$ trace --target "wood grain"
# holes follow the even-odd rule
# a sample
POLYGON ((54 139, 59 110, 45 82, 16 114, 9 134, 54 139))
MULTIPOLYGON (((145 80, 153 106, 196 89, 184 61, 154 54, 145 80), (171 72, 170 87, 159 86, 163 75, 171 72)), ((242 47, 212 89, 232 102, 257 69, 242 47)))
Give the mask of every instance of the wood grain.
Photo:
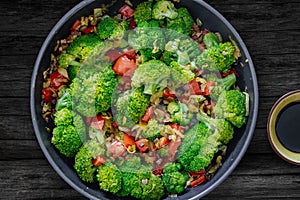
MULTIPOLYGON (((230 176, 212 192, 202 199, 219 199, 300 199, 300 168, 284 161, 273 152, 267 138, 266 127, 268 114, 275 101, 283 94, 300 88, 300 39, 300 0, 255 0, 251 1, 221 0, 207 0, 207 2, 219 11, 238 31, 246 44, 254 62, 258 80, 260 95, 259 113, 256 127, 253 138, 245 155, 239 164, 230 176)), ((31 76, 36 57, 43 42, 51 29, 65 13, 81 0, 38 0, 32 1, 26 0, 9 1, 5 0, 0 2, 0 117, 0 182, 1 194, 0 199, 85 199, 58 176, 46 159, 41 150, 36 139, 32 126, 29 105, 31 76)))

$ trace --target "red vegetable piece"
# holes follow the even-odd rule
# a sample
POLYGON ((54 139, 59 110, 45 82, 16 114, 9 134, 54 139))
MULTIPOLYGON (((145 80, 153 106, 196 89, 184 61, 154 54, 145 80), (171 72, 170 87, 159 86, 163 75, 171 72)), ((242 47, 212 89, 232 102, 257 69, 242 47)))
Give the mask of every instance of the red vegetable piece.
POLYGON ((135 145, 135 143, 134 138, 130 135, 125 133, 123 137, 123 144, 124 144, 126 148, 130 146, 135 145))
POLYGON ((194 80, 193 80, 188 83, 189 89, 191 95, 201 95, 202 93, 199 85, 197 81, 196 80, 195 78, 194 80))
POLYGON ((190 172, 188 173, 192 176, 201 176, 205 175, 205 170, 201 170, 197 172, 190 172))
POLYGON ((85 28, 81 31, 85 34, 88 34, 92 32, 94 32, 95 27, 94 26, 90 26, 85 28))
POLYGON ((152 106, 148 107, 145 113, 141 119, 142 122, 148 122, 151 118, 154 112, 154 108, 155 107, 152 106))
POLYGON ((114 141, 108 149, 112 154, 112 157, 115 158, 120 157, 125 151, 126 153, 126 149, 122 143, 118 141, 114 141))
POLYGON ((98 116, 91 118, 90 123, 90 127, 101 130, 103 130, 104 126, 105 120, 101 115, 98 115, 98 116))
POLYGON ((119 9, 119 13, 123 16, 127 18, 130 18, 134 16, 134 10, 126 4, 119 9))
POLYGON ((120 52, 116 49, 112 49, 114 50, 110 50, 106 52, 106 57, 107 55, 110 59, 110 61, 114 62, 116 60, 121 56, 120 52))
POLYGON ((143 138, 144 139, 141 139, 135 142, 137 149, 142 153, 146 152, 149 148, 148 140, 143 138))
POLYGON ((157 143, 155 144, 157 148, 162 148, 167 145, 168 145, 170 141, 165 137, 161 137, 157 143))
POLYGON ((173 140, 169 143, 168 147, 168 151, 171 156, 170 155, 170 160, 174 160, 175 158, 175 157, 177 150, 181 144, 181 138, 177 136, 176 140, 174 142, 173 140))
POLYGON ((78 30, 81 24, 80 20, 76 20, 71 27, 71 31, 75 31, 78 30))
POLYGON ((173 129, 175 129, 181 132, 184 132, 184 128, 178 124, 176 123, 172 123, 168 125, 173 129))
POLYGON ((45 88, 42 90, 42 94, 45 102, 48 103, 52 101, 52 99, 53 91, 49 88, 45 88))
POLYGON ((228 72, 223 72, 225 73, 221 72, 221 77, 223 78, 231 74, 233 74, 238 75, 237 71, 235 69, 231 68, 228 72))
POLYGON ((114 70, 116 74, 121 75, 132 76, 134 72, 137 67, 137 66, 134 60, 133 59, 129 59, 126 55, 119 57, 115 64, 114 63, 113 70, 114 70))
POLYGON ((68 81, 68 79, 62 75, 57 71, 53 72, 50 76, 50 86, 55 89, 57 89, 61 86, 67 83, 68 81))
POLYGON ((176 96, 176 95, 172 93, 171 93, 169 89, 165 89, 163 94, 164 98, 170 98, 168 97, 175 98, 176 96))
POLYGON ((127 58, 131 59, 135 59, 136 57, 135 50, 133 49, 131 49, 127 51, 122 53, 122 57, 123 55, 127 56, 127 58))
POLYGON ((205 175, 201 175, 203 176, 198 176, 197 178, 192 181, 191 180, 190 186, 193 187, 194 187, 206 181, 206 179, 205 175))
POLYGON ((163 168, 157 168, 152 170, 152 174, 157 175, 155 176, 160 175, 163 173, 163 168))
POLYGON ((100 155, 98 156, 94 159, 93 160, 92 162, 94 166, 98 167, 106 163, 106 158, 100 155))
POLYGON ((136 26, 136 22, 133 20, 131 20, 129 26, 130 30, 134 29, 136 26))
POLYGON ((210 95, 211 94, 211 90, 215 84, 215 82, 213 81, 207 80, 206 83, 206 87, 205 85, 204 92, 201 94, 206 95, 210 95))

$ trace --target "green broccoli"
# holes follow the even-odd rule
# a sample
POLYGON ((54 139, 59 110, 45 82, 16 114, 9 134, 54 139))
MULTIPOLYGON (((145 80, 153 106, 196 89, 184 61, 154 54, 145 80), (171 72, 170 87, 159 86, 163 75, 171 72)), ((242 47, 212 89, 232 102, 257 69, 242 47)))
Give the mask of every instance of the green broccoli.
MULTIPOLYGON (((88 35, 83 35, 76 38, 73 41, 66 50, 66 54, 68 54, 72 55, 75 60, 80 62, 88 58, 99 46, 103 45, 101 40, 94 34, 86 34, 88 35)), ((65 67, 68 63, 72 65, 75 63, 70 60, 70 56, 66 56, 65 54, 60 54, 63 56, 60 61, 65 67)))
POLYGON ((131 86, 134 88, 138 88, 139 87, 144 86, 144 93, 152 95, 153 94, 167 87, 167 83, 170 78, 170 70, 166 64, 161 61, 157 60, 151 60, 149 61, 144 63, 139 65, 139 66, 135 71, 134 76, 133 74, 131 86))
POLYGON ((185 189, 186 183, 188 181, 189 177, 187 174, 188 173, 183 172, 182 167, 179 163, 176 163, 170 162, 164 165, 162 179, 164 186, 170 195, 171 194, 178 194, 182 193, 185 189))
POLYGON ((121 126, 130 127, 130 128, 136 124, 144 114, 147 108, 150 104, 150 96, 144 93, 143 94, 143 89, 141 86, 140 88, 132 89, 120 94, 115 105, 115 110, 113 110, 116 122, 117 122, 119 126, 121 126))
POLYGON ((61 53, 58 59, 58 63, 60 67, 67 69, 70 65, 75 64, 75 65, 77 64, 76 57, 72 55, 65 52, 64 52, 62 53, 61 53))
MULTIPOLYGON (((207 154, 201 151, 206 150, 201 148, 204 147, 208 141, 209 135, 210 135, 208 127, 203 123, 200 123, 195 125, 185 133, 185 136, 179 149, 178 161, 180 162, 186 171, 200 171, 200 170, 205 168, 210 162, 213 157, 213 153, 207 154), (204 156, 207 155, 206 157, 204 156)), ((215 151, 215 148, 212 148, 211 151, 215 151)))
POLYGON ((172 61, 169 66, 171 71, 171 78, 174 84, 174 85, 179 86, 187 83, 194 79, 195 75, 191 70, 186 67, 179 64, 179 63, 172 61))
POLYGON ((220 118, 213 118, 207 115, 203 110, 203 106, 202 105, 198 114, 197 113, 197 118, 199 121, 204 123, 208 128, 211 133, 215 134, 215 139, 216 137, 217 141, 223 144, 227 144, 233 137, 234 133, 234 129, 230 122, 227 121, 227 120, 220 118))
POLYGON ((206 49, 197 57, 196 62, 200 69, 206 69, 210 71, 217 71, 226 72, 231 69, 231 65, 236 61, 234 55, 235 47, 229 42, 224 42, 226 43, 221 43, 217 46, 214 46, 208 49, 206 49))
POLYGON ((185 125, 189 124, 193 116, 193 114, 188 111, 188 108, 186 104, 178 102, 170 102, 167 107, 167 109, 171 116, 171 121, 178 124, 185 125))
POLYGON ((151 175, 147 180, 146 178, 147 182, 144 184, 142 184, 143 194, 144 195, 140 198, 143 200, 156 200, 161 199, 164 195, 164 187, 162 182, 160 178, 152 174, 151 175))
POLYGON ((71 110, 73 106, 72 99, 72 89, 73 84, 71 84, 69 89, 68 87, 67 89, 67 87, 63 89, 63 92, 60 88, 60 92, 61 92, 59 96, 58 95, 58 99, 56 105, 56 111, 59 111, 63 109, 64 108, 68 108, 66 109, 71 110))
POLYGON ((178 15, 177 9, 175 8, 173 3, 170 1, 164 0, 162 0, 157 2, 153 5, 152 14, 152 18, 159 20, 161 20, 167 18, 171 19, 175 19, 178 15))
POLYGON ((154 59, 158 59, 162 54, 162 51, 160 50, 154 53, 153 54, 153 49, 151 48, 143 48, 145 49, 140 49, 139 52, 140 54, 139 59, 141 63, 143 63, 150 60, 154 59))
POLYGON ((178 14, 178 16, 174 19, 168 19, 166 28, 171 29, 179 33, 187 35, 190 35, 192 29, 194 25, 194 21, 192 17, 187 9, 183 7, 182 7, 177 10, 178 14))
POLYGON ((145 49, 152 49, 152 53, 154 54, 161 50, 164 50, 165 44, 165 37, 163 31, 159 26, 159 25, 158 21, 154 20, 152 20, 148 22, 144 21, 139 24, 135 31, 131 31, 128 36, 128 44, 133 48, 136 50, 145 49))
POLYGON ((80 149, 76 155, 75 158, 74 168, 81 179, 86 182, 90 182, 90 183, 95 181, 95 173, 97 169, 93 164, 92 162, 96 157, 100 155, 104 155, 104 148, 97 141, 93 140, 88 140, 80 149))
POLYGON ((56 111, 56 113, 54 115, 54 122, 56 126, 63 125, 63 126, 66 125, 72 124, 73 120, 74 113, 73 111, 68 109, 69 108, 63 108, 63 109, 56 111))
POLYGON ((109 64, 104 64, 102 71, 100 71, 93 67, 87 67, 89 66, 82 67, 76 79, 73 80, 74 84, 73 94, 73 98, 74 108, 83 115, 91 117, 96 115, 100 112, 105 111, 111 107, 111 102, 114 91, 117 84, 117 80, 116 76, 114 72, 109 64))
POLYGON ((206 79, 213 81, 214 81, 215 85, 211 91, 210 98, 216 100, 217 100, 219 96, 224 90, 228 91, 236 82, 236 75, 233 73, 223 78, 210 78, 210 76, 206 79))
POLYGON ((163 132, 164 128, 164 125, 158 123, 157 120, 153 119, 150 119, 145 129, 142 133, 141 135, 142 137, 150 140, 153 141, 157 138, 161 138, 162 137, 161 132, 163 132))
POLYGON ((82 141, 75 127, 76 126, 70 125, 58 125, 60 126, 56 126, 53 130, 53 135, 51 141, 54 146, 60 151, 60 153, 68 157, 73 157, 78 151, 82 144, 82 141))
POLYGON ((246 122, 246 96, 241 92, 237 90, 231 90, 227 91, 223 91, 220 95, 218 99, 217 103, 213 108, 214 115, 218 117, 223 118, 229 121, 235 126, 239 128, 243 126, 246 122))
POLYGON ((124 36, 126 31, 129 29, 129 25, 127 21, 123 21, 119 23, 117 20, 111 17, 105 17, 103 20, 98 23, 97 28, 97 34, 99 37, 99 38, 103 40, 108 39, 120 39, 124 36))
POLYGON ((69 79, 72 81, 76 78, 77 74, 80 69, 81 65, 76 65, 72 64, 74 65, 70 65, 67 70, 68 72, 69 79))
POLYGON ((169 66, 171 63, 172 62, 177 62, 178 58, 178 57, 177 53, 173 52, 171 52, 166 50, 162 53, 162 56, 161 60, 169 66))
POLYGON ((214 33, 210 32, 206 34, 205 34, 203 38, 203 42, 208 50, 210 48, 213 47, 217 47, 220 43, 219 39, 218 38, 214 33))
POLYGON ((117 167, 117 166, 111 163, 105 163, 105 164, 98 167, 96 176, 98 181, 99 181, 99 188, 107 192, 112 192, 110 193, 116 194, 122 187, 122 173, 117 167))
POLYGON ((147 21, 151 20, 152 16, 152 2, 148 1, 143 2, 139 3, 135 9, 134 16, 134 20, 138 25, 140 22, 147 21))

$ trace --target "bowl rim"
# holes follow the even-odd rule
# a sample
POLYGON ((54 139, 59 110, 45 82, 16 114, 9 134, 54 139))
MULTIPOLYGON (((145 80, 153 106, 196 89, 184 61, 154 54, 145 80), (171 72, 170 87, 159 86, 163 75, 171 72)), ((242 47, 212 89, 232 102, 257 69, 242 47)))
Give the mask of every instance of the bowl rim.
POLYGON ((292 164, 296 165, 300 165, 300 153, 294 152, 286 148, 279 140, 277 136, 275 128, 277 119, 279 115, 279 114, 284 108, 290 104, 300 100, 300 90, 295 90, 287 93, 280 97, 273 105, 269 113, 267 123, 267 134, 269 142, 272 148, 277 155, 284 160, 292 164))
MULTIPOLYGON (((207 3, 202 0, 192 0, 202 6, 222 21, 225 25, 232 33, 235 37, 237 42, 243 50, 243 53, 248 62, 249 67, 252 80, 253 88, 253 114, 248 134, 241 148, 236 157, 224 174, 221 175, 219 179, 218 179, 203 191, 192 197, 189 199, 198 199, 208 194, 224 181, 232 172, 237 166, 240 161, 246 152, 253 136, 254 130, 255 130, 258 113, 259 95, 257 79, 253 62, 247 48, 245 44, 238 33, 232 25, 228 22, 226 18, 215 9, 207 3)), ((35 106, 36 105, 35 92, 35 88, 36 80, 39 68, 39 65, 48 46, 55 34, 63 25, 69 19, 78 11, 84 7, 96 1, 97 0, 83 0, 66 13, 54 26, 46 38, 44 42, 41 47, 35 62, 33 71, 31 79, 31 87, 30 94, 31 92, 30 102, 31 116, 34 129, 38 142, 45 156, 50 164, 53 168, 65 182, 66 182, 78 192, 86 197, 90 199, 96 199, 96 197, 84 190, 73 182, 56 164, 54 160, 50 155, 45 145, 42 140, 37 122, 37 118, 35 106)))

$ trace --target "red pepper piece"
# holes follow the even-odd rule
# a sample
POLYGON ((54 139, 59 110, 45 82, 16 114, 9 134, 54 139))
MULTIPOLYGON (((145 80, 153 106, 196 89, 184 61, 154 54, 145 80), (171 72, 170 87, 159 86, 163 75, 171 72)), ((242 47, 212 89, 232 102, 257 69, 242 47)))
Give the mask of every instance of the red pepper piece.
POLYGON ((127 18, 130 18, 134 16, 134 10, 126 4, 119 9, 119 13, 123 16, 127 18))
POLYGON ((42 94, 45 102, 48 103, 52 101, 52 98, 53 92, 50 88, 46 88, 42 90, 42 94))

